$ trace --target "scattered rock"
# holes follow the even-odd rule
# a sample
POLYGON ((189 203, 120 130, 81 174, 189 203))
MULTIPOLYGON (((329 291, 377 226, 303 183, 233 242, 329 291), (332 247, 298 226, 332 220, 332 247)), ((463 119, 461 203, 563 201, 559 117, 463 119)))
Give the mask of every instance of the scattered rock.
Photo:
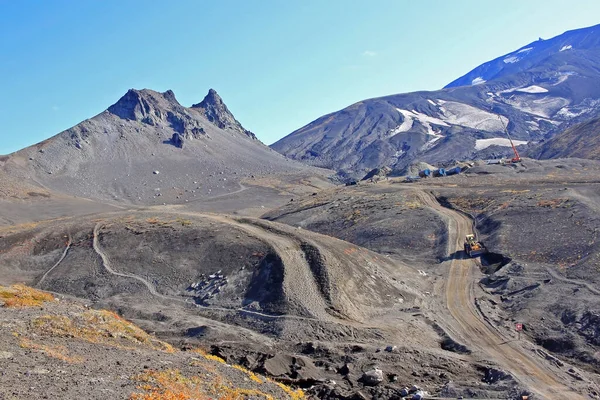
POLYGON ((179 133, 175 133, 172 135, 171 142, 174 146, 175 146, 179 148, 183 148, 185 138, 179 133))
POLYGON ((420 390, 413 394, 412 399, 413 400, 421 400, 425 398, 425 393, 422 391, 420 390))
POLYGON ((366 385, 374 386, 379 384, 384 381, 383 380, 383 371, 377 368, 374 368, 374 369, 364 372, 362 378, 363 383, 366 385))

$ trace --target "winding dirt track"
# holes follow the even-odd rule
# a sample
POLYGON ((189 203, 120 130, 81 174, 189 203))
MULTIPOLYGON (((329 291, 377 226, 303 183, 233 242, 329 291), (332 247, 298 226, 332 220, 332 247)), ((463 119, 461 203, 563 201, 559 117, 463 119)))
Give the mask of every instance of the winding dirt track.
MULTIPOLYGON (((557 399, 586 399, 565 385, 555 373, 544 366, 544 361, 533 353, 526 350, 496 329, 486 323, 478 313, 475 304, 474 285, 473 273, 478 267, 474 259, 453 257, 448 273, 445 287, 447 307, 451 315, 458 325, 459 332, 468 345, 482 353, 511 373, 516 380, 542 398, 550 400, 557 399)), ((470 218, 456 211, 443 207, 431 193, 421 191, 418 195, 426 205, 447 216, 450 220, 453 229, 449 229, 449 243, 448 254, 463 251, 463 237, 472 231, 472 222, 470 218)))
POLYGON ((39 286, 54 269, 62 262, 67 255, 68 252, 72 244, 72 239, 70 234, 68 238, 65 249, 62 254, 58 261, 49 269, 47 270, 37 283, 36 286, 40 287, 39 286))
POLYGON ((284 276, 283 285, 286 296, 289 300, 297 303, 295 305, 300 312, 307 313, 314 318, 325 320, 331 319, 331 317, 326 311, 327 305, 318 288, 310 267, 302 250, 298 241, 284 235, 277 234, 252 224, 247 224, 224 217, 212 215, 211 218, 220 222, 234 226, 242 230, 248 234, 271 245, 283 262, 284 268, 284 276))
MULTIPOLYGON (((268 239, 270 244, 274 247, 282 258, 283 262, 290 264, 306 263, 305 258, 295 244, 293 240, 270 233, 257 227, 242 224, 224 217, 212 215, 204 215, 204 216, 223 223, 233 224, 263 239, 268 239)), ((180 297, 165 295, 157 291, 156 287, 150 282, 144 278, 134 274, 118 272, 112 268, 110 260, 106 253, 101 248, 99 242, 99 232, 103 224, 99 223, 95 225, 93 232, 93 249, 101 258, 103 267, 111 274, 120 277, 134 279, 142 283, 147 288, 151 295, 162 299, 174 301, 191 306, 195 304, 180 297)), ((257 311, 248 310, 243 308, 228 308, 212 306, 197 306, 197 308, 205 310, 225 312, 237 312, 264 318, 273 319, 288 319, 310 321, 320 321, 320 319, 310 316, 301 316, 284 314, 276 315, 265 314, 257 311)), ((320 315, 322 313, 316 305, 324 307, 324 303, 320 304, 309 303, 309 307, 304 309, 310 312, 314 310, 316 314, 320 315)), ((315 297, 311 295, 302 299, 304 300, 302 306, 307 306, 306 301, 315 297)), ((312 293, 316 288, 309 288, 307 294, 312 293)), ((309 287, 311 283, 306 283, 309 287)))

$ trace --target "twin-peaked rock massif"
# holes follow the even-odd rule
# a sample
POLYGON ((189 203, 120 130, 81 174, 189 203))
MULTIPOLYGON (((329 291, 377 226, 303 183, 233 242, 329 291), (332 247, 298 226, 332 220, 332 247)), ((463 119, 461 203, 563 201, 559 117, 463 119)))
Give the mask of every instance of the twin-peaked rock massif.
MULTIPOLYGON (((539 40, 482 65, 440 90, 400 94, 361 101, 339 111, 324 116, 299 129, 272 145, 274 149, 291 158, 315 165, 344 171, 359 176, 376 167, 387 165, 399 172, 416 159, 433 163, 472 158, 483 158, 510 154, 511 150, 504 129, 505 124, 518 145, 535 145, 575 124, 597 116, 600 112, 600 24, 592 27, 570 31, 549 40, 539 40)), ((435 60, 443 68, 443 61, 435 60)))
POLYGON ((17 176, 25 181, 35 182, 48 189, 82 197, 129 203, 146 204, 180 203, 240 190, 240 180, 275 173, 289 173, 307 169, 304 165, 286 159, 257 140, 254 134, 243 127, 234 117, 217 93, 212 88, 203 101, 190 107, 184 107, 177 101, 172 90, 161 93, 150 90, 137 90, 131 89, 116 103, 103 112, 45 141, 4 157, 0 164, 7 176, 17 176))

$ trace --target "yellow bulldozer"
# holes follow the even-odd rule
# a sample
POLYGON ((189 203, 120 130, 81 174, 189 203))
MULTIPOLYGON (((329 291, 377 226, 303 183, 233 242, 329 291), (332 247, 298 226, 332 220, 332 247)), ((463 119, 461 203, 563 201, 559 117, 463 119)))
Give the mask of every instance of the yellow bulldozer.
POLYGON ((471 234, 467 234, 465 240, 464 245, 464 249, 465 253, 471 257, 476 257, 483 254, 487 253, 487 249, 482 242, 480 242, 475 239, 475 235, 471 234))

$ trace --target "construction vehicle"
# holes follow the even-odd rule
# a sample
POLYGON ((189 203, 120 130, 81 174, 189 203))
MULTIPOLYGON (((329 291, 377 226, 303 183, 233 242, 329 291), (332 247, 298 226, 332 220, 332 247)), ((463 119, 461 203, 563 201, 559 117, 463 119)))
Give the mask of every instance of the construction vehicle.
POLYGON ((482 242, 480 242, 475 239, 475 235, 471 234, 467 234, 465 240, 464 245, 464 249, 465 253, 471 257, 476 257, 483 254, 487 253, 487 249, 482 242))
POLYGON ((514 157, 513 158, 509 160, 505 160, 504 163, 519 163, 522 161, 518 152, 514 144, 505 124, 500 115, 498 115, 498 117, 510 142, 512 149, 514 153, 514 157))

